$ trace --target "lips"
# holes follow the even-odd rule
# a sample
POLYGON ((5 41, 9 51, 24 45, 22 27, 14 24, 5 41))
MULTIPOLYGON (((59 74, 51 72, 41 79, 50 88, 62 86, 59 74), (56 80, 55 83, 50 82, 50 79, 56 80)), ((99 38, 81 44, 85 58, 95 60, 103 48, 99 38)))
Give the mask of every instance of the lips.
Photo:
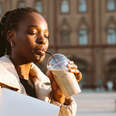
POLYGON ((47 50, 48 49, 44 48, 39 49, 41 48, 36 48, 34 51, 35 54, 42 55, 42 56, 45 55, 45 54, 47 50))
POLYGON ((45 51, 41 50, 37 50, 36 53, 40 55, 44 55, 45 53, 45 51))

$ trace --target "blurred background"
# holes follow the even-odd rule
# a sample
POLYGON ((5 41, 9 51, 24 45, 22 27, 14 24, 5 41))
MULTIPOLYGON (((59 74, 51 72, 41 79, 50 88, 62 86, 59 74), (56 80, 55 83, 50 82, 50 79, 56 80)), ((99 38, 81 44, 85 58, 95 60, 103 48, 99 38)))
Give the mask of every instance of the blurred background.
MULTIPOLYGON (((90 92, 94 90, 94 92, 102 92, 108 91, 111 94, 100 94, 102 98, 105 98, 106 96, 111 95, 107 98, 111 98, 112 95, 114 100, 115 99, 116 99, 115 93, 116 89, 116 0, 0 0, 0 17, 2 17, 5 12, 11 9, 13 9, 19 7, 27 7, 27 6, 36 8, 46 19, 48 21, 50 36, 50 43, 49 50, 54 53, 58 52, 64 54, 76 63, 78 66, 83 75, 83 79, 80 81, 80 85, 83 91, 85 91, 90 92)), ((40 66, 45 73, 46 70, 46 64, 48 56, 47 55, 45 62, 42 64, 40 66)), ((113 104, 114 102, 113 101, 109 101, 106 105, 106 106, 110 106, 107 104, 113 104)), ((100 101, 100 105, 101 104, 106 103, 105 101, 102 103, 103 99, 100 101)), ((82 99, 86 99, 87 96, 83 95, 79 95, 82 96, 80 97, 85 96, 86 97, 82 99)), ((115 105, 112 106, 112 107, 116 109, 115 105)), ((95 96, 99 96, 96 93, 95 94, 95 96)), ((92 100, 91 96, 89 99, 92 100)), ((100 106, 96 106, 99 107, 100 109, 100 106)), ((88 103, 89 105, 89 100, 88 103)))

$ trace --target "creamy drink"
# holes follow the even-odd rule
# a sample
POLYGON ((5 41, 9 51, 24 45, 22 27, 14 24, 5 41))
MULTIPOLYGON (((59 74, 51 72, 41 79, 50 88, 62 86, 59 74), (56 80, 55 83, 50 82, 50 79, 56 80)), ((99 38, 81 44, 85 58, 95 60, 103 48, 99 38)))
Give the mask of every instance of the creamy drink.
POLYGON ((68 69, 67 65, 69 61, 69 59, 62 54, 57 54, 59 53, 55 54, 51 57, 49 58, 47 66, 48 70, 50 70, 51 71, 56 82, 60 88, 61 90, 65 95, 65 96, 69 97, 70 96, 76 95, 76 94, 81 92, 80 88, 76 79, 76 76, 72 73, 68 71, 68 69))
POLYGON ((54 75, 54 79, 55 79, 60 88, 67 97, 70 96, 76 95, 76 94, 81 92, 80 88, 77 81, 76 80, 75 75, 73 73, 63 70, 51 70, 52 74, 54 75))

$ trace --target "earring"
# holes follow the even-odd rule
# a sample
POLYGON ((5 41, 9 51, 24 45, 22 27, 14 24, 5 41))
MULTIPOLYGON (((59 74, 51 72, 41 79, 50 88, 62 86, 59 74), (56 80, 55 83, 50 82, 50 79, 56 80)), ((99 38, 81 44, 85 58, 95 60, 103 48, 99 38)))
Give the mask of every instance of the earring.
POLYGON ((13 48, 13 44, 14 43, 10 42, 11 48, 13 48))

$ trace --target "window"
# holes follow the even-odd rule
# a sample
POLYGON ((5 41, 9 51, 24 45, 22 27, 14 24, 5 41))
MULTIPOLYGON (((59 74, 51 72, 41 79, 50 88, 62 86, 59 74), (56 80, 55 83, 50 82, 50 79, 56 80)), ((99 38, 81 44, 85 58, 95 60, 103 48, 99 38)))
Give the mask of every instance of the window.
POLYGON ((20 8, 24 8, 25 6, 25 2, 23 1, 19 1, 18 4, 19 9, 20 8))
POLYGON ((114 0, 107 0, 107 9, 110 11, 116 10, 116 1, 114 0))
POLYGON ((40 0, 36 2, 35 7, 38 12, 42 13, 43 11, 43 4, 41 0, 40 0))
MULTIPOLYGON (((116 59, 113 59, 108 63, 107 68, 108 66, 107 70, 108 68, 107 72, 108 70, 107 75, 107 80, 113 80, 111 81, 116 80, 116 59)), ((115 89, 116 89, 116 88, 115 87, 115 89)))
POLYGON ((68 13, 69 11, 69 0, 62 0, 61 3, 61 13, 68 13))
POLYGON ((69 45, 70 41, 70 32, 67 30, 62 30, 61 33, 61 44, 64 45, 69 45))
POLYGON ((64 18, 62 21, 60 28, 61 28, 60 33, 60 41, 61 45, 69 45, 70 43, 70 37, 71 31, 71 27, 67 20, 64 18))
POLYGON ((108 29, 107 34, 107 43, 110 44, 116 44, 116 29, 108 29))
POLYGON ((78 0, 78 11, 81 12, 87 12, 87 0, 78 0))
POLYGON ((88 33, 86 29, 81 29, 79 32, 79 44, 82 45, 87 45, 88 43, 88 33))

